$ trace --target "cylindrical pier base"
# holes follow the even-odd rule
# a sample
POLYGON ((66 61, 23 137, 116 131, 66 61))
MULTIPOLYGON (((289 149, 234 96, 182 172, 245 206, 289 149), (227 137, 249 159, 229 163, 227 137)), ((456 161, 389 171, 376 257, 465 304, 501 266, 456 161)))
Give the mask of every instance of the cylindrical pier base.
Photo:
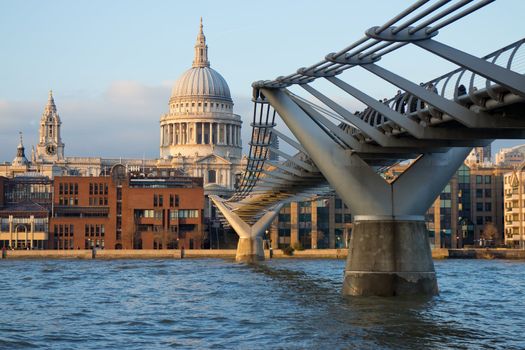
POLYGON ((424 221, 393 221, 380 220, 376 221, 358 221, 354 222, 345 271, 343 287, 343 294, 355 296, 391 296, 414 295, 434 295, 438 294, 437 282, 429 244, 426 226, 424 221))
POLYGON ((253 263, 264 260, 263 241, 261 237, 249 238, 244 238, 240 237, 238 243, 236 255, 236 261, 240 262, 253 263))

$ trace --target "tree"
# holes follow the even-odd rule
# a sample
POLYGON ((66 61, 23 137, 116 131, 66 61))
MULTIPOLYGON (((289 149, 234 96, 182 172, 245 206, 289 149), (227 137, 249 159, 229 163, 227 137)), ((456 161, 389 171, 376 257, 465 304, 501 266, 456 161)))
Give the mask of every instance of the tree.
POLYGON ((481 235, 484 240, 488 242, 492 242, 493 244, 497 244, 499 235, 497 234, 499 233, 497 228, 492 222, 488 222, 483 226, 482 235, 481 235))

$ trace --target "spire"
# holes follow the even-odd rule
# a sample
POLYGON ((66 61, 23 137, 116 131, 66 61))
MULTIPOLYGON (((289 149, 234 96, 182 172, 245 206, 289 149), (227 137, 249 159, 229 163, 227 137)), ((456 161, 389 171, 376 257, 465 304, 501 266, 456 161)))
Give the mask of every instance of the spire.
POLYGON ((206 40, 205 36, 203 32, 203 28, 202 17, 200 19, 200 29, 197 38, 195 46, 195 54, 193 62, 192 67, 196 68, 201 67, 209 67, 210 65, 208 58, 208 51, 207 53, 208 48, 206 44, 206 40))
POLYGON ((23 143, 22 132, 19 132, 20 142, 17 148, 17 153, 15 158, 13 161, 13 165, 18 166, 23 165, 27 165, 28 161, 25 156, 25 149, 23 145, 23 143))
POLYGON ((17 148, 18 149, 22 149, 22 150, 24 149, 23 142, 23 136, 21 131, 19 131, 19 134, 20 142, 17 148))
POLYGON ((53 96, 52 91, 51 89, 49 92, 49 94, 48 101, 46 106, 45 109, 46 112, 56 112, 56 107, 53 96))

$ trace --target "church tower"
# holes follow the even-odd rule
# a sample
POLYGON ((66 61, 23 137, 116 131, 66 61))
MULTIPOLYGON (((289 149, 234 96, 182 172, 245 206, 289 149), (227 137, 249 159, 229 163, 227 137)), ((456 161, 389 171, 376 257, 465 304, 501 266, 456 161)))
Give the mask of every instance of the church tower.
POLYGON ((62 143, 60 130, 61 122, 57 111, 52 93, 50 90, 48 101, 41 118, 39 133, 39 142, 37 146, 37 160, 45 162, 52 162, 59 161, 64 159, 64 144, 62 143))

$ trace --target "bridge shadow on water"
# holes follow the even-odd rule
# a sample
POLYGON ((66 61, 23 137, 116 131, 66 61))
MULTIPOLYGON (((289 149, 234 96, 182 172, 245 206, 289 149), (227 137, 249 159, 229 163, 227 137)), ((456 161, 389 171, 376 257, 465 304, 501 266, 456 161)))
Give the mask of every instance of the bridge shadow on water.
POLYGON ((441 301, 441 296, 429 297, 422 296, 402 297, 354 297, 342 295, 342 272, 331 263, 320 268, 332 267, 335 273, 325 274, 317 274, 318 268, 311 272, 312 262, 302 262, 266 261, 258 264, 244 265, 254 273, 262 275, 271 280, 279 297, 295 304, 298 318, 289 328, 308 329, 309 342, 302 344, 308 347, 322 347, 328 344, 338 344, 344 347, 374 348, 422 348, 448 348, 453 344, 453 348, 470 348, 472 339, 479 339, 480 334, 471 328, 465 327, 457 321, 436 313, 436 307, 441 301))

